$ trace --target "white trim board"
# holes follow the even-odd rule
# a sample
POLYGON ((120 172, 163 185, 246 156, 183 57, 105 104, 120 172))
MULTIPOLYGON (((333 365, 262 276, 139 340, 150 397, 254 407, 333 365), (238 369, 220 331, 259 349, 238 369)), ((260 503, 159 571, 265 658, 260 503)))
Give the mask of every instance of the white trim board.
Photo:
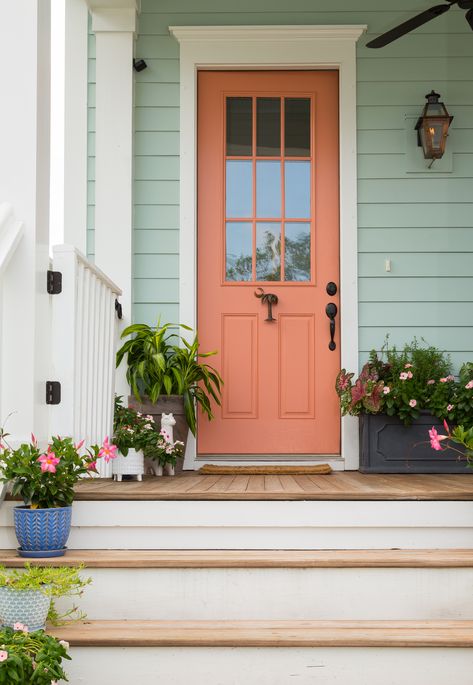
MULTIPOLYGON (((349 369, 358 367, 357 205, 356 128, 356 41, 366 29, 366 25, 340 26, 174 26, 168 30, 180 43, 180 250, 179 256, 180 287, 180 322, 196 328, 197 276, 197 163, 197 73, 199 69, 337 69, 339 73, 340 149, 340 228, 341 366, 349 369)), ((352 417, 343 417, 341 430, 342 455, 346 469, 356 469, 358 465, 358 444, 357 421, 352 417)), ((186 451, 185 468, 194 468, 196 453, 196 440, 190 440, 186 451)))

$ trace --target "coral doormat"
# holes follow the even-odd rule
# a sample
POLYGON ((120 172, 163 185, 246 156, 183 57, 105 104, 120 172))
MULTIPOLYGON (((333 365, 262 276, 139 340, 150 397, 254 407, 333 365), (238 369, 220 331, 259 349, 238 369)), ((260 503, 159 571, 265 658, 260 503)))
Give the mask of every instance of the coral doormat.
POLYGON ((315 475, 327 475, 333 472, 330 464, 305 465, 260 465, 252 466, 248 465, 234 466, 205 464, 199 470, 199 474, 214 475, 315 475))

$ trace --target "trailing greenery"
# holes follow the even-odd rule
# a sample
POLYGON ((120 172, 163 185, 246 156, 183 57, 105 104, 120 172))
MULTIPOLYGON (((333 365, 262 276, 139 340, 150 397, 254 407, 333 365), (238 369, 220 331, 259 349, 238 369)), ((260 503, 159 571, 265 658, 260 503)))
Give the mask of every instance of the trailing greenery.
POLYGON ((64 659, 70 660, 71 658, 67 652, 69 645, 65 642, 48 635, 42 630, 30 633, 20 630, 16 631, 10 628, 1 628, 0 633, 0 685, 51 685, 62 680, 67 681, 68 679, 61 665, 64 659))
POLYGON ((379 355, 376 351, 372 351, 358 378, 353 382, 354 373, 348 373, 343 368, 337 377, 336 389, 340 399, 342 414, 358 415, 364 413, 384 413, 390 416, 397 416, 407 425, 417 418, 422 410, 427 410, 439 418, 467 426, 473 426, 473 364, 469 363, 463 365, 457 381, 451 372, 451 363, 449 355, 431 346, 421 346, 415 339, 400 350, 395 347, 390 348, 387 340, 379 355))
POLYGON ((190 344, 183 336, 176 335, 176 329, 192 330, 186 326, 169 324, 160 325, 159 320, 155 328, 144 324, 135 324, 128 327, 122 332, 122 338, 133 336, 117 351, 117 367, 126 355, 127 369, 127 379, 134 395, 140 402, 142 394, 147 395, 154 404, 161 395, 183 395, 186 418, 190 429, 195 435, 196 427, 196 405, 200 406, 210 421, 213 417, 211 403, 213 399, 220 406, 222 380, 216 369, 198 360, 217 354, 216 351, 204 353, 199 352, 199 343, 196 335, 190 344))
POLYGON ((10 569, 0 566, 0 587, 7 587, 14 590, 38 590, 52 599, 48 615, 48 621, 54 625, 61 625, 67 620, 82 620, 86 616, 75 605, 67 613, 59 614, 55 605, 54 598, 65 597, 81 597, 85 587, 92 582, 91 578, 83 578, 79 575, 85 566, 71 567, 44 567, 36 566, 26 563, 24 569, 10 569))

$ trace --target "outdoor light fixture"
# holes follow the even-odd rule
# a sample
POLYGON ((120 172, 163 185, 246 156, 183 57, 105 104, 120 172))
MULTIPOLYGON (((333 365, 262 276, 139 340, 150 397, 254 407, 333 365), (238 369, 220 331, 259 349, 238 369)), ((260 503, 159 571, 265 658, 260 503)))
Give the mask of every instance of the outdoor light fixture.
POLYGON ((440 159, 444 155, 449 127, 453 119, 449 114, 444 104, 439 101, 440 95, 432 90, 426 97, 427 101, 422 113, 417 122, 415 128, 418 134, 418 145, 423 147, 424 158, 432 160, 430 167, 436 159, 440 159))
POLYGON ((135 71, 140 72, 147 68, 147 65, 144 59, 133 59, 133 67, 135 71))

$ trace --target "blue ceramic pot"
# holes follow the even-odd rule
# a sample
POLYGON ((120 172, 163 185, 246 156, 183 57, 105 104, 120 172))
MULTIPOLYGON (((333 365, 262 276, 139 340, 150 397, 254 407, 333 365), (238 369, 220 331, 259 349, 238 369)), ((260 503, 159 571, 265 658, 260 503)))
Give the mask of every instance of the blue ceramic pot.
POLYGON ((7 626, 13 628, 16 623, 21 623, 27 626, 29 632, 44 629, 51 601, 51 596, 49 591, 45 592, 38 590, 22 590, 6 587, 0 587, 0 620, 3 626, 7 626))
POLYGON ((31 509, 26 506, 14 507, 14 519, 16 535, 20 545, 19 554, 24 557, 51 557, 64 555, 66 548, 66 543, 70 532, 72 507, 65 507, 38 509, 31 509))

